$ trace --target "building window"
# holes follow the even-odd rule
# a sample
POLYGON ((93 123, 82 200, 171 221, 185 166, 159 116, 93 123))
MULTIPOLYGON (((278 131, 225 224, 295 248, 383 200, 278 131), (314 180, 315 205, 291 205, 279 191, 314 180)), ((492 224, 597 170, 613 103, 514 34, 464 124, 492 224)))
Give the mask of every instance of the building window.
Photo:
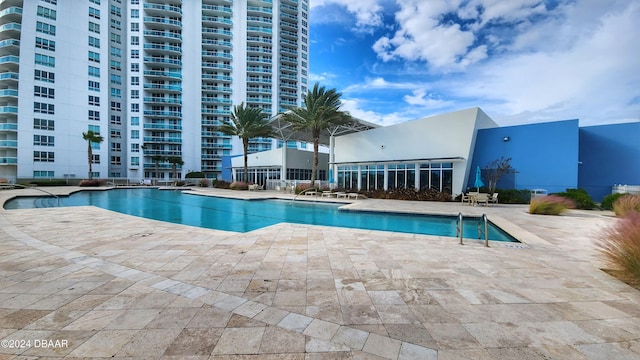
POLYGON ((112 60, 110 62, 110 69, 118 71, 121 71, 121 63, 120 61, 112 60))
POLYGON ((138 59, 139 57, 139 50, 135 49, 132 49, 131 52, 131 59, 138 59))
POLYGON ((54 137, 52 136, 39 135, 35 135, 33 136, 34 142, 34 146, 54 146, 54 137))
POLYGON ((139 139, 139 130, 131 130, 131 139, 139 139))
POLYGON ((110 137, 114 139, 121 139, 121 131, 116 129, 110 131, 110 137))
POLYGON ((110 80, 111 84, 120 85, 122 84, 122 80, 121 82, 122 77, 119 75, 111 74, 110 76, 110 80))
POLYGON ((112 142, 111 145, 110 150, 114 152, 120 152, 121 150, 121 144, 116 142, 112 142))
POLYGON ((55 67, 55 59, 54 57, 36 53, 35 56, 35 64, 51 67, 55 67))
POLYGON ((46 34, 55 36, 56 32, 56 27, 53 25, 45 23, 38 21, 36 24, 36 31, 39 32, 46 34))
POLYGON ((53 172, 55 171, 39 171, 35 170, 37 171, 33 171, 33 177, 36 178, 53 178, 55 173, 53 172))
POLYGON ((88 38, 88 42, 89 46, 97 48, 100 48, 100 39, 95 37, 89 36, 88 38))
POLYGON ((131 79, 131 85, 139 85, 139 77, 137 76, 132 76, 131 79))
POLYGON ((141 64, 137 63, 131 63, 131 72, 139 72, 139 65, 141 64))
POLYGON ((51 99, 55 98, 55 90, 56 89, 39 86, 34 86, 34 96, 38 97, 51 98, 51 99))
POLYGON ((120 17, 121 15, 121 8, 114 5, 111 5, 110 7, 110 11, 112 15, 120 17))
POLYGON ((112 97, 117 98, 121 98, 121 89, 115 88, 111 88, 110 91, 112 97))
POLYGON ((139 36, 131 36, 131 45, 139 45, 139 36))
POLYGON ((110 24, 111 28, 115 29, 116 30, 121 30, 121 22, 113 18, 110 20, 110 24))
POLYGON ((55 130, 54 127, 54 120, 50 120, 44 119, 34 118, 34 123, 33 128, 36 130, 51 130, 51 131, 55 130))
POLYGON ((100 121, 100 112, 95 110, 89 110, 88 113, 88 119, 94 121, 100 121))
POLYGON ((38 102, 34 102, 34 113, 38 113, 47 114, 53 115, 55 112, 55 105, 53 104, 42 103, 38 102))
POLYGON ((90 91, 99 92, 100 90, 100 83, 98 82, 89 80, 88 83, 88 88, 90 91))
POLYGON ((135 113, 139 112, 139 104, 134 104, 136 103, 132 104, 131 105, 131 112, 135 112, 135 113))
POLYGON ((91 22, 89 22, 88 27, 89 31, 98 34, 100 34, 100 24, 95 23, 91 22))
POLYGON ((88 128, 88 130, 94 132, 94 134, 99 135, 100 135, 100 126, 98 125, 89 125, 88 128))
POLYGON ((131 152, 135 153, 139 153, 140 151, 140 145, 138 144, 131 144, 131 152))
MULTIPOLYGON (((95 164, 100 164, 100 155, 98 154, 92 154, 92 163, 95 164)), ((92 150, 93 148, 93 144, 95 144, 96 143, 92 143, 92 150)), ((94 175, 95 177, 95 172, 94 175)))
POLYGON ((139 90, 131 90, 131 93, 130 98, 133 99, 139 99, 139 90))
POLYGON ((89 95, 88 98, 88 104, 94 106, 100 106, 100 98, 97 96, 89 95))
POLYGON ((89 76, 95 77, 99 78, 100 76, 100 69, 96 67, 90 66, 88 68, 88 72, 89 76))
POLYGON ((43 17, 53 20, 56 20, 56 11, 42 6, 38 6, 37 9, 37 15, 43 17))
POLYGON ((89 8, 89 16, 96 19, 100 19, 100 11, 101 10, 90 7, 89 8))
POLYGON ((131 31, 134 32, 139 32, 139 23, 135 22, 134 22, 132 23, 131 24, 131 31))
POLYGON ((36 162, 53 162, 55 161, 54 156, 54 152, 34 151, 33 154, 33 161, 36 162))
POLYGON ((114 33, 110 33, 110 38, 111 42, 118 44, 121 44, 121 35, 116 34, 114 33))
POLYGON ((116 57, 121 57, 121 49, 116 47, 111 46, 110 51, 111 56, 116 57))
POLYGON ((117 115, 111 115, 111 118, 110 123, 114 125, 121 125, 121 116, 117 115))
POLYGON ((121 111, 121 104, 122 103, 118 102, 111 101, 111 110, 116 111, 121 111))
POLYGON ((100 54, 96 52, 90 51, 88 53, 88 60, 91 62, 100 63, 100 54))
POLYGON ((97 5, 100 5, 100 0, 89 0, 90 3, 93 3, 97 5))
POLYGON ((36 48, 39 48, 44 50, 55 51, 55 41, 38 37, 36 37, 36 43, 35 41, 36 48))
POLYGON ((131 165, 134 166, 139 166, 139 157, 131 157, 131 165))
POLYGON ((131 117, 131 125, 134 126, 139 126, 139 117, 135 116, 133 117, 131 117))
POLYGON ((119 156, 111 156, 111 159, 110 164, 113 165, 121 165, 121 157, 119 156))
POLYGON ((55 73, 36 69, 34 72, 34 79, 42 81, 51 83, 55 83, 55 73))

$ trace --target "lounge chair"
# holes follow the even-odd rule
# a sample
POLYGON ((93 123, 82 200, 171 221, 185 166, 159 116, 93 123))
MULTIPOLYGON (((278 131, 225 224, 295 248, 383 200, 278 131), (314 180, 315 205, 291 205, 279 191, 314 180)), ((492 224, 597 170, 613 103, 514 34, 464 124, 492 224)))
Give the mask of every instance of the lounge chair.
POLYGON ((489 197, 488 201, 489 203, 493 203, 498 204, 498 193, 493 193, 491 197, 489 197))
POLYGON ((474 200, 474 196, 475 198, 478 194, 478 192, 470 192, 465 194, 463 193, 461 197, 461 201, 462 203, 466 202, 472 204, 474 200))

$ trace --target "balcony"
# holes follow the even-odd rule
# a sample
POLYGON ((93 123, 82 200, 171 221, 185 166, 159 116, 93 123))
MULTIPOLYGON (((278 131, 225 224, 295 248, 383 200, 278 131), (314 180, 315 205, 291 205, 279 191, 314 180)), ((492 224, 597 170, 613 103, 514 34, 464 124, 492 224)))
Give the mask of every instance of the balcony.
POLYGON ((181 138, 167 137, 156 137, 150 136, 152 137, 144 137, 143 140, 146 143, 172 143, 176 144, 178 143, 182 143, 182 139, 181 138))
POLYGON ((176 6, 156 4, 149 3, 145 3, 143 7, 146 11, 147 14, 152 15, 159 16, 164 15, 168 12, 173 13, 173 16, 182 15, 182 10, 180 7, 176 6))
POLYGON ((17 164, 17 157, 0 157, 0 165, 13 165, 17 164))
POLYGON ((180 125, 166 124, 146 123, 144 124, 143 125, 143 129, 156 130, 171 130, 180 131, 182 130, 182 126, 180 125))
POLYGON ((247 32, 250 33, 255 33, 272 34, 272 32, 273 32, 271 27, 250 26, 249 26, 247 26, 247 32))
POLYGON ((18 143, 17 140, 0 140, 0 148, 17 148, 18 143))
POLYGON ((209 28, 203 27, 202 31, 203 35, 214 35, 219 37, 232 38, 233 34, 231 31, 214 28, 209 28))
POLYGON ((232 60, 233 58, 231 54, 220 51, 217 51, 205 50, 203 51, 202 52, 202 56, 208 58, 218 58, 224 60, 232 60))
POLYGON ((0 72, 0 80, 7 80, 18 81, 19 79, 19 74, 16 72, 0 72))
POLYGON ((144 103, 169 104, 182 104, 182 103, 181 99, 170 98, 160 97, 143 97, 144 103))
POLYGON ((267 14, 271 15, 273 13, 273 9, 269 7, 247 6, 247 13, 250 14, 267 14))
POLYGON ((175 85, 155 84, 144 84, 143 88, 149 90, 161 90, 169 92, 182 92, 182 86, 180 85, 175 85))
POLYGON ((201 66, 203 67, 201 68, 214 69, 227 70, 231 71, 233 66, 224 64, 211 62, 202 62, 201 66))
POLYGON ((228 93, 228 94, 232 93, 232 89, 229 87, 212 86, 206 85, 204 85, 200 88, 204 91, 213 91, 217 92, 228 93))
POLYGON ((16 89, 3 89, 1 90, 0 91, 0 98, 17 98, 18 96, 18 90, 16 89))
POLYGON ((204 149, 232 149, 232 145, 231 144, 227 144, 207 143, 202 143, 201 146, 204 149))
POLYGON ((298 12, 298 8, 295 6, 283 4, 280 7, 280 9, 284 12, 290 13, 293 14, 297 14, 298 12))
POLYGON ((179 30, 182 28, 182 22, 178 20, 161 17, 145 16, 143 19, 146 24, 151 25, 156 24, 162 27, 170 27, 174 29, 179 30))
POLYGON ((162 111, 144 110, 144 115, 148 117, 152 117, 173 118, 178 118, 182 117, 182 113, 177 111, 162 111))
POLYGON ((172 59, 168 58, 151 56, 152 57, 144 57, 144 62, 150 64, 157 64, 171 66, 178 66, 176 67, 182 66, 182 61, 177 59, 172 59))
POLYGON ((150 70, 146 70, 142 73, 147 77, 164 78, 178 79, 182 79, 182 77, 181 72, 161 71, 150 70))
POLYGON ((166 53, 172 53, 175 55, 181 55, 182 53, 182 49, 178 46, 167 45, 163 44, 159 44, 147 43, 148 44, 144 44, 143 48, 148 52, 146 53, 157 53, 161 54, 166 53))
POLYGON ((7 39, 0 41, 0 56, 9 55, 19 55, 19 51, 20 41, 15 39, 7 39))
POLYGON ((182 152, 178 150, 144 150, 143 154, 145 155, 143 156, 152 156, 156 155, 165 156, 182 156, 182 152))
POLYGON ((209 46, 232 49, 232 44, 230 41, 213 39, 207 39, 203 38, 202 41, 202 45, 205 46, 209 46))
POLYGON ((166 31, 150 30, 145 30, 143 33, 145 37, 150 38, 157 38, 163 41, 168 39, 169 40, 182 40, 182 38, 181 34, 166 31))
POLYGON ((18 125, 15 123, 0 123, 0 131, 3 132, 16 132, 18 129, 18 125))
POLYGON ((263 67, 251 66, 247 66, 247 72, 250 73, 255 73, 270 74, 272 73, 272 69, 269 67, 267 68, 263 67))
POLYGON ((201 108, 201 112, 202 114, 213 115, 229 115, 230 111, 226 110, 219 109, 215 109, 201 108))
POLYGON ((225 104, 230 105, 232 104, 232 100, 230 99, 221 98, 217 97, 202 97, 201 100, 201 102, 209 104, 225 104))
POLYGON ((16 114, 17 116, 18 111, 18 107, 16 106, 0 106, 0 114, 16 114))
POLYGON ((0 57, 0 69, 5 70, 17 70, 19 66, 19 56, 8 55, 0 57))
POLYGON ((210 16, 202 16, 201 19, 203 23, 208 23, 224 25, 230 26, 234 25, 231 19, 226 17, 210 16))
POLYGON ((3 36, 4 37, 14 38, 18 36, 21 30, 21 23, 12 22, 11 23, 7 23, 3 25, 0 25, 0 33, 4 33, 3 36))
POLYGON ((207 73, 203 74, 202 75, 202 80, 212 80, 221 81, 230 82, 232 81, 232 77, 231 76, 219 75, 205 74, 207 73))
POLYGON ((203 3, 202 8, 203 12, 208 14, 217 15, 228 15, 232 14, 232 10, 230 6, 207 5, 204 4, 203 3))

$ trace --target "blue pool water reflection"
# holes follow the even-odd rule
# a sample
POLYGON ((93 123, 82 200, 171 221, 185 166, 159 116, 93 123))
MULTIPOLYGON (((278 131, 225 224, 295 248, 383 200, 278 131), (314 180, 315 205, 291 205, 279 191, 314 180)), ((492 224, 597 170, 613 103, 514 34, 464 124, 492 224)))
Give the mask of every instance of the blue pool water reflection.
MULTIPOLYGON (((352 211, 344 211, 338 209, 341 204, 277 200, 240 200, 185 194, 178 191, 169 191, 153 189, 118 189, 107 191, 82 191, 59 199, 60 206, 73 206, 92 205, 106 209, 140 217, 207 228, 239 232, 246 232, 283 222, 331 226, 455 237, 455 217, 352 211)), ((5 204, 5 209, 13 209, 57 206, 57 199, 44 197, 23 197, 11 200, 5 204)), ((490 223, 489 239, 500 241, 517 241, 490 223)), ((473 237, 477 232, 478 218, 467 218, 465 222, 464 233, 469 237, 473 237)))

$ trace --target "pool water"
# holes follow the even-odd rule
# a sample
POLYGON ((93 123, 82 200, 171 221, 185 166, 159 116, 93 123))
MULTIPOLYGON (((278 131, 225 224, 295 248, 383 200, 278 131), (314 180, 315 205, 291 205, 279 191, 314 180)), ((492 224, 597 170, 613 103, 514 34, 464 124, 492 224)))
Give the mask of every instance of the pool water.
MULTIPOLYGON (((456 218, 448 216, 436 216, 339 210, 340 204, 282 200, 241 200, 184 194, 179 191, 172 191, 152 189, 117 189, 106 191, 81 191, 59 199, 59 206, 78 206, 91 205, 118 212, 151 219, 206 228, 238 232, 246 232, 283 222, 399 232, 456 237, 456 218)), ((58 200, 50 197, 19 197, 5 203, 5 209, 52 207, 58 206, 58 200)), ((489 223, 489 239, 500 241, 517 241, 500 229, 489 223)), ((464 218, 464 234, 469 238, 477 237, 478 218, 464 218)))

